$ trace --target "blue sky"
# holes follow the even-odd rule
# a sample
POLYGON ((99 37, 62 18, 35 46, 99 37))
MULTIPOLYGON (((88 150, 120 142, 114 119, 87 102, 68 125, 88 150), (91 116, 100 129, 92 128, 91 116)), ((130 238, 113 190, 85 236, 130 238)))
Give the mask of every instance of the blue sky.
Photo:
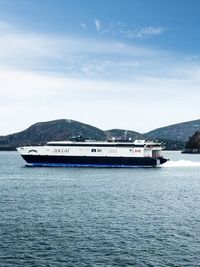
POLYGON ((78 120, 104 129, 121 128, 143 132, 170 124, 199 118, 200 110, 199 102, 200 98, 199 90, 200 86, 200 0, 170 0, 166 1, 156 0, 81 0, 31 0, 0 0, 0 105, 1 135, 22 130, 35 122, 63 118, 78 120))

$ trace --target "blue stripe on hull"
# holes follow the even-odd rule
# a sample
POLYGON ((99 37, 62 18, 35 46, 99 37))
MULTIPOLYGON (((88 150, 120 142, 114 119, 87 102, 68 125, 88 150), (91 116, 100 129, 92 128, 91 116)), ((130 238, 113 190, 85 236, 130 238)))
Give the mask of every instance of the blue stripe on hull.
POLYGON ((156 165, 121 165, 103 164, 74 164, 56 163, 29 163, 25 165, 31 167, 40 167, 38 166, 45 167, 88 167, 111 168, 136 168, 141 167, 139 168, 148 167, 146 168, 156 167, 156 165))

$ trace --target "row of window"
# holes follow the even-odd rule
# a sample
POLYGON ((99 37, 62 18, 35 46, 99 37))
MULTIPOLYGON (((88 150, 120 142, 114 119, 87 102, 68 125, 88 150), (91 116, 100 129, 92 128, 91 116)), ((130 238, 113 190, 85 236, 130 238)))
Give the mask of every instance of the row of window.
POLYGON ((76 143, 70 144, 61 144, 52 143, 45 145, 48 146, 58 146, 67 147, 71 146, 76 147, 98 147, 96 146, 101 147, 112 147, 110 148, 115 147, 144 147, 144 145, 124 144, 117 144, 113 143, 109 144, 97 144, 99 145, 95 144, 74 144, 76 143))

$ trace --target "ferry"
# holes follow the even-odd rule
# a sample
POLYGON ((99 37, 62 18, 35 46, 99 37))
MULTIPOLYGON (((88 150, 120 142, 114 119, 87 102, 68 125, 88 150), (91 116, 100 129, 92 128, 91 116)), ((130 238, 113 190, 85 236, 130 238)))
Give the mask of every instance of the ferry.
POLYGON ((75 167, 117 167, 121 168, 142 167, 155 167, 164 163, 168 160, 161 155, 163 148, 163 144, 155 141, 146 141, 142 139, 137 139, 137 140, 128 142, 126 141, 117 141, 115 140, 98 142, 100 141, 52 141, 43 146, 30 146, 18 147, 17 150, 25 161, 27 166, 50 166, 54 167, 58 166, 75 167))

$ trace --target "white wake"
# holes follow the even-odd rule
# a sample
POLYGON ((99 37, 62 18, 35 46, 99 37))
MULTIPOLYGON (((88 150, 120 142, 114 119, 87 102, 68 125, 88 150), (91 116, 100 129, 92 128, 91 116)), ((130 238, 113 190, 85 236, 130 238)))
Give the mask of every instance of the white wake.
POLYGON ((200 162, 198 162, 187 160, 180 160, 176 161, 168 161, 162 165, 160 166, 165 167, 170 167, 168 168, 173 167, 200 167, 200 162))

